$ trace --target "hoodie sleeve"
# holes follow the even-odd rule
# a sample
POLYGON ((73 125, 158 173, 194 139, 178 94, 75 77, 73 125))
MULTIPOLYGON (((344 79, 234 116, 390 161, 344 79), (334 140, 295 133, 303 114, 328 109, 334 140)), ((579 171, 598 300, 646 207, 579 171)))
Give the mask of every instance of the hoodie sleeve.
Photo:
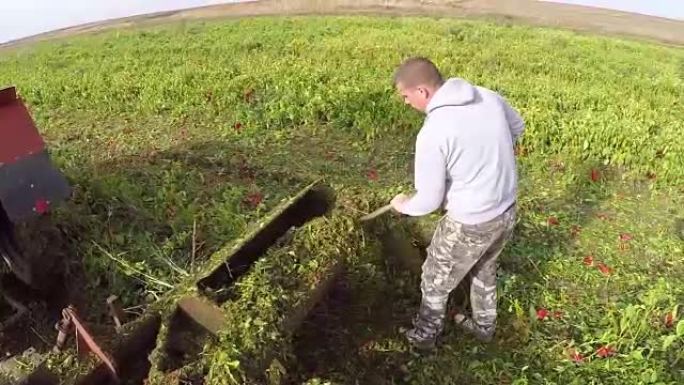
POLYGON ((514 142, 522 135, 525 129, 525 123, 520 115, 503 97, 499 96, 505 112, 505 114, 514 142))
POLYGON ((426 215, 436 210, 442 205, 444 198, 446 182, 446 160, 444 155, 440 148, 436 139, 431 132, 427 131, 418 135, 416 143, 415 164, 414 170, 415 178, 415 186, 416 194, 404 203, 401 209, 401 213, 411 216, 419 216, 426 215))

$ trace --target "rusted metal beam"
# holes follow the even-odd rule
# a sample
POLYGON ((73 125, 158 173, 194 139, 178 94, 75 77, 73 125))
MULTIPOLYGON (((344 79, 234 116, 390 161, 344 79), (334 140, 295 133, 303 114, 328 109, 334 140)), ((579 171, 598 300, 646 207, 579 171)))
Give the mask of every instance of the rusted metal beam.
POLYGON ((87 349, 95 354, 105 365, 108 369, 113 380, 118 383, 119 378, 116 367, 112 359, 102 350, 79 317, 74 307, 72 305, 62 310, 62 318, 55 326, 58 332, 57 342, 52 350, 58 353, 62 349, 71 331, 75 332, 75 338, 78 348, 81 341, 85 344, 87 349))
POLYGON ((178 303, 178 309, 188 317, 213 335, 216 336, 226 324, 226 318, 221 309, 214 305, 198 298, 189 296, 181 299, 178 303))

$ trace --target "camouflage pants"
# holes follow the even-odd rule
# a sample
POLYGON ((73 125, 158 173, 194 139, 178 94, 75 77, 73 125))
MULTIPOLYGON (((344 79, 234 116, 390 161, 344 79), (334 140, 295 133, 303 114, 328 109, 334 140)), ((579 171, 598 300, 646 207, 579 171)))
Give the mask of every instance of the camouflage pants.
POLYGON ((487 222, 473 225, 459 223, 445 216, 439 222, 427 251, 427 257, 422 267, 421 287, 422 299, 419 311, 414 321, 415 331, 424 338, 433 338, 442 333, 449 295, 469 273, 471 277, 470 294, 473 321, 481 328, 493 330, 496 320, 496 266, 497 258, 512 235, 516 216, 516 206, 512 205, 506 212, 487 222))

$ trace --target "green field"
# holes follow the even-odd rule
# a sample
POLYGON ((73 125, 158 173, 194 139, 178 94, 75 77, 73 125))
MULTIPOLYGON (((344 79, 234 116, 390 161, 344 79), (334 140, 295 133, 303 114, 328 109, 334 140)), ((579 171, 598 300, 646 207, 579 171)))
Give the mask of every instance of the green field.
MULTIPOLYGON (((684 382, 684 244, 684 141, 680 140, 684 115, 684 49, 540 28, 448 19, 348 17, 298 17, 199 22, 114 31, 0 51, 0 85, 16 85, 50 146, 53 158, 76 188, 73 199, 53 215, 62 227, 72 264, 82 266, 83 291, 99 308, 109 294, 119 294, 127 306, 149 305, 194 274, 211 255, 240 236, 279 203, 321 177, 346 201, 329 222, 315 222, 297 242, 336 245, 324 223, 352 234, 346 273, 284 350, 288 383, 339 384, 675 384, 684 382), (391 77, 395 66, 411 55, 429 56, 447 76, 457 76, 502 93, 523 116, 528 126, 518 148, 520 180, 519 219, 516 234, 499 261, 499 330, 494 343, 485 346, 448 325, 440 350, 427 356, 410 351, 399 329, 408 326, 420 299, 418 262, 379 252, 379 240, 349 228, 352 219, 385 203, 398 191, 410 191, 413 144, 423 117, 407 108, 392 90, 391 77)), ((244 299, 225 305, 258 325, 271 323, 268 307, 280 300, 260 286, 265 278, 286 281, 292 269, 276 265, 280 255, 240 279, 244 296, 264 296, 256 308, 244 299)), ((240 349, 252 349, 249 332, 206 350, 207 383, 240 383, 240 349)), ((413 230, 431 222, 387 217, 385 226, 413 230)), ((304 272, 316 270, 315 259, 300 267, 304 272)), ((269 339, 262 327, 253 339, 269 339)))

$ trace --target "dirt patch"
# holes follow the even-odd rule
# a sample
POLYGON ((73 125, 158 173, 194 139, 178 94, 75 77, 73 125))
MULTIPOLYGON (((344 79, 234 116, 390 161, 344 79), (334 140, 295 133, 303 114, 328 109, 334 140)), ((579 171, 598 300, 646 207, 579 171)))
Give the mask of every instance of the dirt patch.
POLYGON ((166 12, 87 24, 42 34, 0 45, 0 49, 16 47, 33 42, 113 29, 119 29, 185 20, 270 15, 323 14, 359 14, 416 15, 480 18, 521 22, 529 24, 643 39, 676 45, 684 45, 684 21, 681 21, 606 9, 528 0, 434 0, 429 2, 421 0, 260 0, 239 3, 211 6, 171 12, 166 12))

